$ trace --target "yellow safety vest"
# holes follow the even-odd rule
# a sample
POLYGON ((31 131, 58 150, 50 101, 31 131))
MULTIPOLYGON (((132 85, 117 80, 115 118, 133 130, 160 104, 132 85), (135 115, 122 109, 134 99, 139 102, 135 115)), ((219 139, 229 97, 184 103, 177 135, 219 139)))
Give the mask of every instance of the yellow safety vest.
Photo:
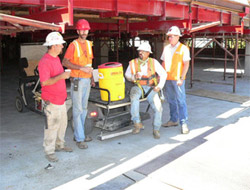
MULTIPOLYGON (((75 47, 73 59, 70 60, 70 62, 74 63, 74 64, 82 66, 86 66, 87 65, 92 66, 93 53, 92 50, 92 43, 89 41, 87 39, 85 45, 86 43, 87 56, 84 54, 80 44, 77 40, 75 40, 71 43, 73 43, 75 47)), ((79 70, 76 70, 72 69, 71 73, 71 77, 87 78, 91 78, 92 76, 92 75, 79 70)))
MULTIPOLYGON (((184 62, 183 64, 183 59, 184 51, 182 49, 183 44, 180 44, 177 48, 173 55, 171 65, 170 70, 171 71, 167 72, 167 80, 179 80, 181 76, 183 68, 184 62)), ((165 63, 165 61, 163 65, 163 66, 166 71, 165 63)))
MULTIPOLYGON (((150 86, 155 85, 156 87, 155 81, 156 77, 155 72, 154 59, 150 58, 149 59, 147 64, 148 64, 147 76, 143 75, 141 79, 137 81, 140 85, 146 85, 150 86)), ((131 70, 132 75, 134 75, 138 72, 140 72, 140 65, 138 63, 138 59, 136 59, 138 58, 134 59, 129 62, 131 70)))

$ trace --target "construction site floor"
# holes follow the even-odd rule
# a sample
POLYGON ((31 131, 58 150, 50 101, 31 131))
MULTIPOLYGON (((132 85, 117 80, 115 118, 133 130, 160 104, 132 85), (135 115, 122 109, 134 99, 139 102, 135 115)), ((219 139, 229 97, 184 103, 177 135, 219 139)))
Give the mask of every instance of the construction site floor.
MULTIPOLYGON (((56 152, 59 159, 58 163, 50 163, 53 169, 44 169, 49 163, 45 158, 42 145, 43 141, 44 117, 31 111, 24 113, 17 112, 14 104, 17 91, 18 80, 14 73, 10 76, 2 76, 1 81, 1 136, 0 140, 1 146, 0 152, 1 160, 0 168, 1 172, 0 189, 5 190, 47 190, 51 189, 58 190, 81 190, 85 189, 104 190, 120 190, 124 189, 131 190, 145 189, 166 190, 250 190, 250 166, 250 81, 248 77, 237 78, 236 94, 232 92, 232 85, 223 85, 223 74, 210 65, 202 65, 195 68, 195 78, 206 81, 213 80, 212 82, 195 81, 191 90, 189 86, 189 77, 186 82, 188 112, 190 133, 185 135, 181 134, 180 126, 160 129, 161 138, 157 140, 152 137, 152 112, 150 108, 151 118, 144 122, 145 128, 139 135, 129 134, 102 141, 96 139, 101 130, 95 128, 91 135, 94 141, 88 143, 89 148, 85 150, 78 149, 73 139, 73 134, 71 127, 67 129, 65 140, 67 145, 73 148, 73 153, 56 152), (198 90, 202 90, 222 94, 220 98, 206 95, 191 93, 198 90), (230 95, 242 96, 243 102, 227 100, 230 95)), ((169 110, 167 102, 164 102, 163 123, 169 121, 169 110)), ((148 105, 146 101, 141 104, 141 110, 145 110, 148 105)), ((226 82, 232 83, 232 76, 229 72, 226 82)))

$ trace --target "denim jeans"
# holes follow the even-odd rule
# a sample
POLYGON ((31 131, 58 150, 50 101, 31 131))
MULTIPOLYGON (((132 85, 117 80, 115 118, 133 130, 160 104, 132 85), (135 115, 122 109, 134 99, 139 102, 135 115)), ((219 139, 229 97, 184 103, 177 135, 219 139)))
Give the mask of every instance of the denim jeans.
MULTIPOLYGON (((72 82, 71 85, 71 94, 73 106, 73 117, 74 131, 74 135, 77 142, 81 142, 85 140, 84 126, 87 113, 88 100, 90 91, 90 79, 88 78, 79 78, 78 89, 78 91, 74 91, 74 86, 72 82)), ((76 79, 75 77, 74 81, 76 79)))
POLYGON ((165 84, 165 86, 166 94, 170 109, 170 120, 174 122, 180 121, 180 125, 181 124, 187 123, 188 117, 187 107, 186 102, 185 83, 185 80, 184 80, 182 85, 180 86, 177 85, 177 81, 173 80, 167 80, 165 84))
MULTIPOLYGON (((153 124, 154 130, 159 130, 161 126, 162 122, 162 106, 161 101, 159 97, 158 93, 152 90, 148 96, 147 95, 147 100, 149 103, 154 112, 154 117, 153 124)), ((141 89, 137 86, 133 86, 130 93, 131 105, 131 120, 135 123, 139 123, 141 122, 140 115, 140 104, 139 100, 142 94, 142 93, 141 89)), ((145 94, 149 91, 151 87, 147 86, 142 86, 143 89, 145 94)))

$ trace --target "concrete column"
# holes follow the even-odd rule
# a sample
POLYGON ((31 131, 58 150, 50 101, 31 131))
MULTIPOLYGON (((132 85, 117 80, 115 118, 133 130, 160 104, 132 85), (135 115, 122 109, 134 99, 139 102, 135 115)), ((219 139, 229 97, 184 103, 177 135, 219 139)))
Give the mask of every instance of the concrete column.
POLYGON ((155 54, 155 58, 161 63, 162 62, 160 58, 161 58, 162 52, 163 52, 164 44, 162 41, 156 40, 155 43, 156 43, 155 46, 156 52, 152 52, 155 54))
MULTIPOLYGON (((245 56, 245 65, 244 76, 250 77, 250 56, 245 56)), ((250 41, 246 41, 246 43, 245 54, 250 55, 250 41)))
POLYGON ((101 47, 100 52, 101 60, 101 64, 108 62, 108 57, 109 49, 107 41, 101 41, 100 45, 101 47))

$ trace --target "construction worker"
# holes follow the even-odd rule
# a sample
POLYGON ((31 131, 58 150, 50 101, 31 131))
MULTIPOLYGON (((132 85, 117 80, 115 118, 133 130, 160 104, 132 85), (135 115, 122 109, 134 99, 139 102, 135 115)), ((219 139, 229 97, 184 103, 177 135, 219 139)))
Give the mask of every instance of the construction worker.
POLYGON ((186 103, 185 84, 185 80, 189 67, 190 55, 189 48, 181 43, 179 41, 181 35, 180 30, 177 26, 173 26, 168 30, 167 35, 169 43, 164 49, 161 58, 163 67, 164 67, 168 75, 167 80, 165 84, 165 88, 168 102, 169 102, 170 112, 170 119, 167 123, 163 124, 163 128, 164 127, 178 126, 178 122, 180 122, 183 135, 189 133, 188 124, 187 126, 188 116, 187 107, 186 103))
POLYGON ((91 85, 95 85, 92 75, 93 70, 92 65, 93 54, 92 49, 92 43, 86 39, 88 35, 90 28, 88 21, 84 19, 81 19, 77 21, 76 27, 78 38, 72 42, 70 44, 65 54, 63 61, 63 65, 68 68, 72 70, 71 73, 72 80, 71 87, 71 92, 73 107, 73 113, 74 135, 74 139, 76 140, 76 144, 80 149, 84 149, 88 148, 86 142, 93 140, 89 137, 85 136, 85 121, 87 113, 88 100, 89 96, 90 90, 91 85))
POLYGON ((43 144, 46 157, 49 161, 54 162, 58 161, 58 158, 54 155, 55 151, 73 152, 71 148, 64 145, 65 142, 64 139, 67 126, 67 112, 65 102, 67 95, 65 79, 68 79, 70 76, 70 71, 65 73, 58 55, 62 52, 64 40, 60 33, 56 32, 51 32, 46 36, 46 41, 43 45, 48 47, 48 51, 42 58, 39 63, 38 68, 41 85, 41 97, 45 103, 44 112, 46 116, 46 123, 44 133, 44 140, 43 144))
POLYGON ((159 97, 159 92, 163 87, 166 81, 167 75, 164 69, 159 62, 155 59, 149 57, 150 53, 152 53, 150 44, 147 42, 143 42, 138 48, 139 58, 134 59, 129 62, 129 65, 126 71, 125 76, 128 80, 133 82, 138 85, 132 87, 130 92, 131 106, 131 118, 134 124, 134 128, 132 132, 134 134, 138 134, 144 127, 141 121, 139 113, 140 113, 139 108, 139 99, 149 92, 153 87, 153 90, 147 95, 147 100, 154 111, 153 134, 154 138, 159 139, 160 137, 160 132, 159 132, 162 122, 162 106, 161 101, 159 97), (159 84, 157 81, 157 74, 159 77, 159 84))

